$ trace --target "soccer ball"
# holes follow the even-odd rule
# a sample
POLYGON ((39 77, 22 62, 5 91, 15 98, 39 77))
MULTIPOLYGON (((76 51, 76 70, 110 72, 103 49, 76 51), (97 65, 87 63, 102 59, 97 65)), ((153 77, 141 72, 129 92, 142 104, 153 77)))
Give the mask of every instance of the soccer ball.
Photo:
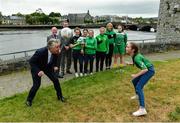
POLYGON ((67 27, 65 29, 64 27, 61 31, 61 37, 66 38, 71 38, 73 35, 73 33, 71 29, 67 27))

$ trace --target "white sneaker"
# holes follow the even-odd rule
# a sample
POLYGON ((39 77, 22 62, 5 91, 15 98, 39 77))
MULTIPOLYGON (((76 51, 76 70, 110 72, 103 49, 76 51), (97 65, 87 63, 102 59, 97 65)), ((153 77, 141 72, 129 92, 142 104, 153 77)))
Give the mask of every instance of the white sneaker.
POLYGON ((93 75, 92 71, 90 74, 91 75, 93 75))
POLYGON ((136 96, 133 96, 129 99, 133 100, 138 99, 138 95, 134 95, 136 96))
POLYGON ((79 75, 78 73, 75 73, 75 76, 76 78, 80 76, 79 75))
POLYGON ((80 77, 83 77, 83 73, 80 73, 80 77))
POLYGON ((145 108, 140 108, 140 109, 132 114, 134 116, 139 117, 137 116, 142 116, 147 114, 147 112, 145 108))
POLYGON ((87 76, 87 73, 85 73, 84 76, 87 76))

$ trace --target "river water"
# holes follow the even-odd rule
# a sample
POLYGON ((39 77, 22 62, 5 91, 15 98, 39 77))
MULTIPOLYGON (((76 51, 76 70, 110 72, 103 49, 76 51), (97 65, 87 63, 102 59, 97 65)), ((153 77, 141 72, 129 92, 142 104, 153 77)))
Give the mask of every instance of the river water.
MULTIPOLYGON (((27 50, 36 49, 42 47, 43 47, 47 44, 46 43, 47 36, 51 34, 50 30, 44 29, 46 30, 16 30, 0 31, 0 54, 15 52, 27 50)), ((133 31, 126 31, 128 35, 128 40, 138 40, 151 39, 155 39, 156 35, 156 33, 149 32, 133 31)), ((97 35, 99 33, 98 29, 92 29, 95 31, 95 35, 97 35)))

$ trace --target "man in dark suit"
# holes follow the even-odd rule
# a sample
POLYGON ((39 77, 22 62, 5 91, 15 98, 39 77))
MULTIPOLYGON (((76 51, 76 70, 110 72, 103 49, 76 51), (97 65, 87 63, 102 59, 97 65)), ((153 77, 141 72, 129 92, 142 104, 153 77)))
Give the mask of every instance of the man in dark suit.
POLYGON ((59 81, 54 72, 58 70, 58 67, 56 67, 58 54, 60 53, 60 44, 58 40, 56 39, 50 39, 47 44, 47 47, 45 47, 38 49, 35 53, 31 58, 29 62, 31 67, 31 72, 33 81, 33 85, 31 89, 27 98, 26 105, 31 107, 34 96, 35 98, 36 93, 39 88, 41 84, 41 78, 45 73, 53 83, 55 88, 58 100, 60 100, 63 102, 65 101, 61 91, 61 89, 59 81))

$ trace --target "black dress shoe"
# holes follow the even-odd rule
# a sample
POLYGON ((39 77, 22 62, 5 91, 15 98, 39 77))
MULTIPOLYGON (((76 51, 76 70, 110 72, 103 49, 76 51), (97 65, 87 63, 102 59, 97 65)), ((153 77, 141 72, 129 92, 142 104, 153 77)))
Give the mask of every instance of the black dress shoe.
POLYGON ((59 100, 63 102, 66 102, 66 99, 63 97, 58 97, 58 101, 59 100))
POLYGON ((26 101, 26 105, 29 107, 33 106, 32 105, 32 102, 28 101, 26 101))
POLYGON ((68 74, 72 74, 72 72, 70 71, 65 72, 68 74))

